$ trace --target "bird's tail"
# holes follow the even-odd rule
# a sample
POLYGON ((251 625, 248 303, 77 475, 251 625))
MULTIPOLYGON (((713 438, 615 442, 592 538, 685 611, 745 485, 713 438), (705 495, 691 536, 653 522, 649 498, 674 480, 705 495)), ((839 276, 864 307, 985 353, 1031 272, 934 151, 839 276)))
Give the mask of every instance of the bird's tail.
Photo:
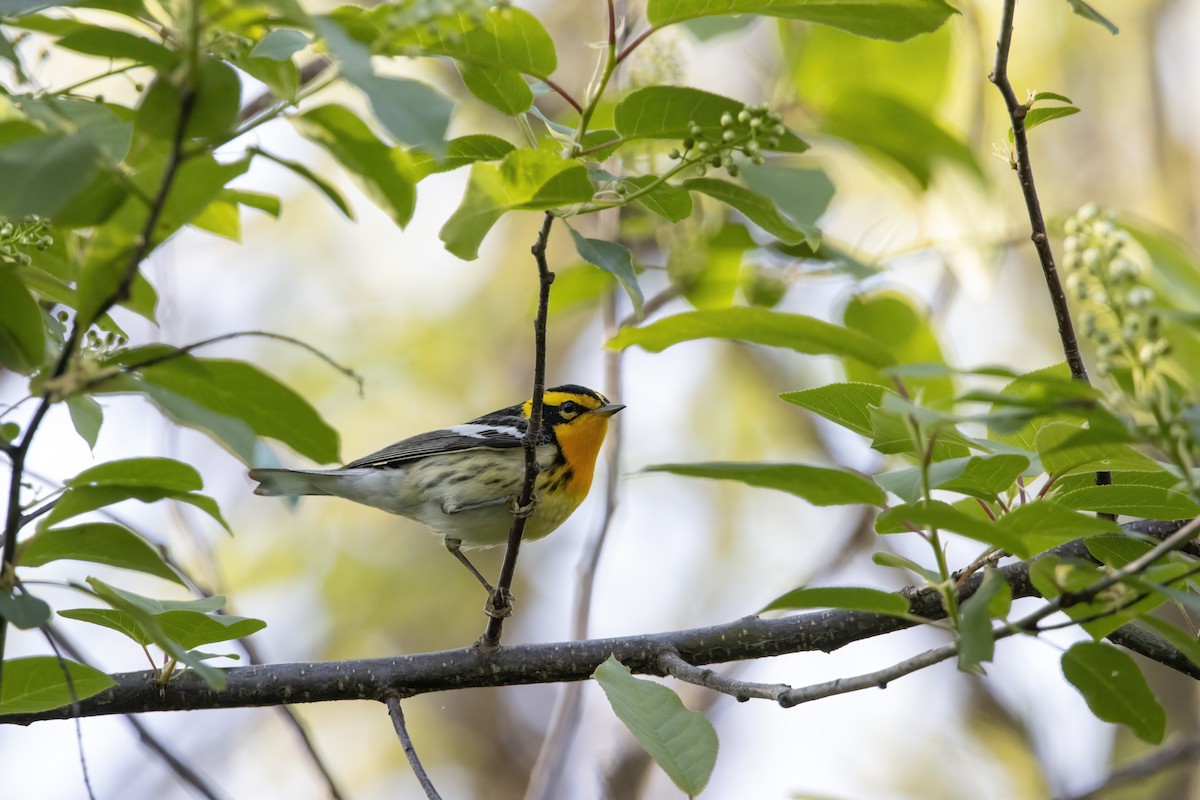
POLYGON ((336 480, 339 470, 297 470, 260 468, 249 470, 249 477, 261 484, 254 489, 256 495, 271 496, 326 495, 332 494, 324 485, 332 479, 336 480))

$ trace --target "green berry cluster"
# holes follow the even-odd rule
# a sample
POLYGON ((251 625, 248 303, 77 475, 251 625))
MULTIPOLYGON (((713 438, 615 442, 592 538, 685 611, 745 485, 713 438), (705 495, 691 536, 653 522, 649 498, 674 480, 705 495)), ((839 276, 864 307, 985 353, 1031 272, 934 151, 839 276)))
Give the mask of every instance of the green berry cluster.
POLYGON ((32 257, 28 254, 29 249, 44 250, 53 244, 49 221, 36 215, 30 215, 17 222, 12 222, 0 217, 0 262, 28 265, 32 262, 32 257))
POLYGON ((1098 371, 1102 376, 1122 367, 1152 371, 1159 360, 1170 352, 1170 343, 1161 335, 1161 316, 1155 304, 1155 291, 1141 281, 1141 266, 1127 255, 1128 234, 1115 226, 1113 213, 1101 211, 1095 204, 1088 204, 1065 223, 1066 236, 1064 265, 1067 271, 1066 286, 1075 299, 1086 304, 1086 310, 1081 313, 1080 322, 1084 335, 1097 344, 1098 371))
POLYGON ((1114 214, 1089 203, 1065 223, 1065 266, 1067 289, 1083 309, 1079 316, 1082 333, 1097 346, 1097 374, 1111 376, 1116 387, 1110 397, 1110 404, 1128 415, 1134 428, 1178 467, 1190 493, 1198 494, 1193 471, 1200 458, 1200 402, 1185 386, 1170 376, 1175 365, 1165 361, 1173 349, 1164 331, 1163 312, 1154 290, 1144 282, 1142 267, 1131 252, 1129 235, 1116 226, 1114 214))
POLYGON ((694 120, 689 122, 689 137, 683 140, 682 149, 672 148, 669 152, 670 158, 695 163, 700 175, 704 175, 708 167, 725 169, 732 178, 738 175, 738 166, 732 157, 739 152, 755 164, 764 164, 763 150, 777 147, 786 130, 778 113, 769 111, 769 107, 764 104, 757 107, 745 106, 735 114, 727 111, 720 116, 720 131, 698 125, 694 120))

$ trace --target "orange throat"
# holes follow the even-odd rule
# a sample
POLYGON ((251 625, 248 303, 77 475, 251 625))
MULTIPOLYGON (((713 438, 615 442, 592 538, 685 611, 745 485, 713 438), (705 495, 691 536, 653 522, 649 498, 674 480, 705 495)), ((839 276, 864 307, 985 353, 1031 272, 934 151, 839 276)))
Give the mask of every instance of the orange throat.
POLYGON ((595 463, 608 429, 609 417, 597 415, 588 415, 568 425, 562 426, 555 432, 564 457, 572 472, 566 487, 568 491, 581 497, 589 491, 593 477, 595 463))

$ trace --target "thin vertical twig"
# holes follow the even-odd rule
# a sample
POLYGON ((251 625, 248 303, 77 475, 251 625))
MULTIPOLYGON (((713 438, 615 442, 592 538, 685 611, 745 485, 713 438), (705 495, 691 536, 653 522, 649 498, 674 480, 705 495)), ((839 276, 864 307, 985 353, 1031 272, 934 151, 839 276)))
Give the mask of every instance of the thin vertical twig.
POLYGON ((386 704, 394 727, 413 772, 429 800, 441 800, 441 796, 437 791, 419 758, 408 732, 400 700, 400 696, 393 692, 387 696, 386 704))
MULTIPOLYGON (((1019 102, 1008 76, 1008 65, 1012 42, 1016 0, 1004 0, 1001 23, 993 69, 988 79, 996 85, 1004 100, 1009 116, 1013 134, 1015 158, 1013 167, 1017 173, 1024 198, 1031 227, 1031 238, 1035 246, 1056 318, 1062 347, 1072 377, 1085 383, 1090 383, 1072 320, 1064 289, 1058 273, 1034 179, 1025 121, 1030 106, 1019 102)), ((1096 485, 1111 485, 1111 471, 1096 472, 1096 485)))
POLYGON ((548 267, 546 249, 554 215, 547 210, 538 236, 531 250, 536 263, 539 279, 539 297, 537 315, 535 321, 535 358, 533 388, 529 423, 523 441, 525 461, 525 475, 497 584, 488 602, 489 620, 479 644, 488 650, 499 646, 504 618, 511 613, 511 587, 515 574, 516 562, 526 523, 536 504, 535 491, 536 478, 540 468, 536 457, 542 425, 543 397, 545 389, 546 337, 550 287, 555 277, 548 267))

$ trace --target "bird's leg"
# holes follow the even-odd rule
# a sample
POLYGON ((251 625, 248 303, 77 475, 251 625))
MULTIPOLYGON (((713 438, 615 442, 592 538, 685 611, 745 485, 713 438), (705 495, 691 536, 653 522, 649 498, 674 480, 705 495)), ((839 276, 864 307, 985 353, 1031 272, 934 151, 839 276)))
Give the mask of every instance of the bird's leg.
POLYGON ((495 592, 494 588, 461 551, 461 540, 452 538, 445 538, 445 545, 449 552, 464 565, 489 593, 489 597, 495 592))

